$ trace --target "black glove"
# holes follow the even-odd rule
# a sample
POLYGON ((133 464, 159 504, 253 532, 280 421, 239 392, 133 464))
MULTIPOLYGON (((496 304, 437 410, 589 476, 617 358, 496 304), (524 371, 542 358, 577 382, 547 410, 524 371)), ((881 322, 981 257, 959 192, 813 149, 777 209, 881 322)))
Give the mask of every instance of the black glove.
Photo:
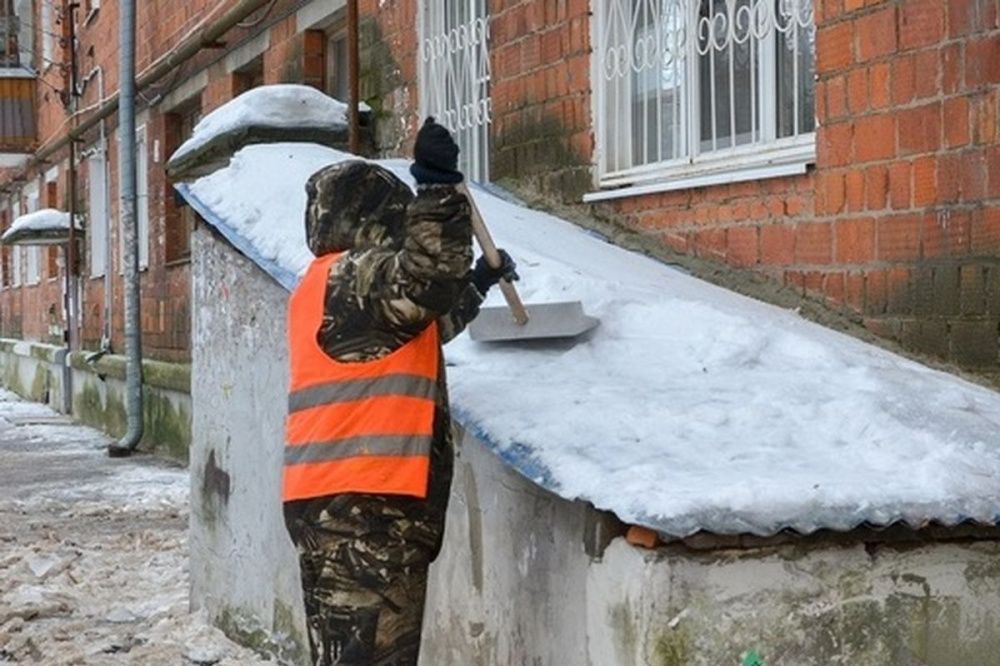
POLYGON ((491 267, 484 256, 479 257, 472 272, 472 282, 480 294, 485 297, 490 288, 498 283, 502 278, 512 282, 518 280, 519 276, 516 271, 516 264, 509 254, 504 249, 499 249, 498 252, 501 258, 501 265, 497 268, 491 267))
POLYGON ((459 148, 448 130, 443 126, 435 122, 434 117, 428 117, 417 135, 414 150, 414 163, 410 169, 418 184, 458 184, 465 178, 457 169, 459 148))

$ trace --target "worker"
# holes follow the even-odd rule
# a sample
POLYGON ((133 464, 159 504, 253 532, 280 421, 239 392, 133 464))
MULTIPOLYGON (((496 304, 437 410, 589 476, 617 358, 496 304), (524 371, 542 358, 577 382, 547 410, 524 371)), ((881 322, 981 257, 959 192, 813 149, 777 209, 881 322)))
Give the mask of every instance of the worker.
POLYGON ((372 162, 353 160, 329 166, 312 175, 307 185, 306 236, 315 258, 290 300, 288 320, 291 381, 283 478, 285 525, 298 552, 313 665, 416 665, 429 567, 441 548, 453 466, 453 441, 441 348, 475 317, 486 292, 502 278, 516 279, 515 264, 505 252, 500 268, 492 269, 481 256, 473 268, 470 203, 457 186, 464 179, 457 166, 459 150, 448 130, 429 117, 417 135, 411 172, 417 183, 417 195, 390 171, 372 162))

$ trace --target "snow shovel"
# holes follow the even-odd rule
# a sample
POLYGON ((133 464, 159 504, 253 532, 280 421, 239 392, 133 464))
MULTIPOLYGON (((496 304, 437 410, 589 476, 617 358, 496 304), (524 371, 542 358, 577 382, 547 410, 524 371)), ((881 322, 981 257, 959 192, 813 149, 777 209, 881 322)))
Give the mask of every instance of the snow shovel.
MULTIPOLYGON (((593 329, 599 323, 598 319, 585 315, 580 301, 570 302, 538 304, 524 306, 513 284, 503 278, 498 284, 509 307, 484 307, 469 327, 470 336, 474 341, 493 342, 528 340, 573 338, 593 329)), ((467 186, 463 183, 458 189, 466 195, 471 207, 473 232, 489 265, 495 268, 501 267, 502 260, 484 222, 481 214, 467 186)))

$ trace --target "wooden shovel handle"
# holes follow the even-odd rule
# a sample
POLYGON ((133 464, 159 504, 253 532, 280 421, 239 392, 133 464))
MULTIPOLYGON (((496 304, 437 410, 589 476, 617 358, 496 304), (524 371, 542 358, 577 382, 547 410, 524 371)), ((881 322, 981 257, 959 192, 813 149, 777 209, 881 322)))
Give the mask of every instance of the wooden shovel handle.
MULTIPOLYGON (((465 195, 469 203, 471 211, 472 230, 482 250, 488 264, 493 268, 500 268, 502 264, 502 259, 485 224, 475 201, 464 182, 457 186, 458 191, 465 195)), ((526 325, 529 318, 525 308, 513 284, 505 279, 501 279, 499 283, 500 288, 516 323, 520 325, 526 325)))

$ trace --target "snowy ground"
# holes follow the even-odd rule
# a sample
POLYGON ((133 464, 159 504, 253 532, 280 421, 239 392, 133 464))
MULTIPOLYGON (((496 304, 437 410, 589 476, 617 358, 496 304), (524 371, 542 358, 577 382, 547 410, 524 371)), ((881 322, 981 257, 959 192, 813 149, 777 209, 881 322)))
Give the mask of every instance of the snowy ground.
POLYGON ((150 665, 216 664, 234 666, 269 663, 230 642, 199 615, 188 612, 187 530, 188 478, 186 471, 141 456, 123 461, 109 459, 105 452, 109 440, 98 432, 75 425, 42 406, 17 400, 12 394, 0 392, 0 664, 93 665, 143 664, 150 665))

